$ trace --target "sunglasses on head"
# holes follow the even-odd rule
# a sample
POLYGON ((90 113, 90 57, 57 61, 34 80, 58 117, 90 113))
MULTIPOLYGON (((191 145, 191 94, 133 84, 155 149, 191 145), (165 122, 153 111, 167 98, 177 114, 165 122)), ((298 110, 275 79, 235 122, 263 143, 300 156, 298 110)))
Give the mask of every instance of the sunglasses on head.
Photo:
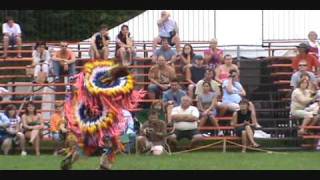
POLYGON ((299 66, 307 66, 307 64, 299 64, 299 66))
POLYGON ((61 47, 67 47, 67 45, 61 45, 61 47))

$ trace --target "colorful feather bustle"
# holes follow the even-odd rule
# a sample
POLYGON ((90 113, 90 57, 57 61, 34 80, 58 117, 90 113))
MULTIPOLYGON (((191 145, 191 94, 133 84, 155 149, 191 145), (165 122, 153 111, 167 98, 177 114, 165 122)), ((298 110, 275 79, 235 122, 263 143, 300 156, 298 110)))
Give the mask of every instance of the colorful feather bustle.
MULTIPOLYGON (((128 72, 127 68, 119 66, 110 61, 92 61, 84 64, 84 70, 76 76, 75 91, 66 101, 65 106, 65 110, 68 122, 68 127, 78 139, 78 143, 83 145, 84 150, 88 154, 90 154, 100 147, 105 147, 105 137, 112 137, 115 139, 123 134, 127 124, 122 113, 123 109, 127 110, 136 108, 138 106, 138 102, 143 98, 146 92, 142 90, 138 91, 134 90, 135 80, 133 76, 128 72)), ((115 143, 119 141, 114 140, 111 142, 115 143)), ((117 143, 114 147, 120 147, 117 143)))

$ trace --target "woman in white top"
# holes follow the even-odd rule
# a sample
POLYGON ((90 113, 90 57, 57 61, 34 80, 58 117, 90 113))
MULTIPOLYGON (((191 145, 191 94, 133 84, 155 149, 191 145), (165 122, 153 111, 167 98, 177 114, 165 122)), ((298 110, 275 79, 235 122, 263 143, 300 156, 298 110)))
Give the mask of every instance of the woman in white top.
POLYGON ((309 53, 310 54, 314 55, 318 60, 319 62, 319 56, 320 52, 319 54, 320 49, 319 44, 317 40, 318 36, 316 32, 314 31, 310 31, 308 34, 308 45, 310 46, 309 53))
POLYGON ((306 79, 302 79, 299 83, 297 88, 292 92, 290 114, 294 117, 299 118, 303 118, 303 122, 301 128, 298 132, 299 134, 303 134, 304 132, 304 126, 305 126, 311 122, 313 118, 313 113, 305 110, 306 107, 313 101, 314 101, 316 96, 314 96, 314 93, 308 89, 309 83, 310 82, 306 79))
POLYGON ((46 82, 48 75, 49 71, 49 67, 50 53, 47 49, 46 47, 46 43, 44 42, 37 42, 35 46, 32 54, 33 60, 33 62, 31 66, 35 68, 34 71, 34 78, 36 82, 41 72, 43 74, 40 76, 44 76, 46 82))

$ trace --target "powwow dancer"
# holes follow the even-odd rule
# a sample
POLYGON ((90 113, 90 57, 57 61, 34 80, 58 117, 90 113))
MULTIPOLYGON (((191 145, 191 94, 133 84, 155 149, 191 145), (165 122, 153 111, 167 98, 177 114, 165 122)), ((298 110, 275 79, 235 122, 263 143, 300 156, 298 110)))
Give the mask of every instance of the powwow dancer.
POLYGON ((120 137, 126 129, 127 123, 123 115, 123 110, 129 110, 137 107, 139 100, 143 98, 146 92, 142 90, 134 90, 135 82, 134 78, 129 72, 127 67, 114 64, 112 61, 92 61, 85 64, 83 72, 79 73, 76 77, 75 89, 72 94, 68 97, 65 104, 65 108, 67 123, 67 127, 70 133, 67 138, 66 143, 67 148, 65 149, 66 155, 64 159, 61 163, 61 169, 71 169, 73 163, 77 161, 82 152, 86 155, 90 155, 102 147, 104 151, 100 159, 100 169, 110 170, 115 159, 116 153, 124 150, 123 146, 120 141, 120 137))

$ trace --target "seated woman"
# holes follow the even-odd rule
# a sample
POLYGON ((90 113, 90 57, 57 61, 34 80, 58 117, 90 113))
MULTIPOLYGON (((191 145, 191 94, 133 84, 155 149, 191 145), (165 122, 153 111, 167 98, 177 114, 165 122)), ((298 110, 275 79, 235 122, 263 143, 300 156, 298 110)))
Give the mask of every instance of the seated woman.
POLYGON ((15 105, 13 104, 9 104, 5 109, 5 114, 8 118, 10 120, 10 124, 7 130, 8 133, 10 138, 12 138, 13 142, 20 145, 21 151, 21 155, 23 156, 27 155, 27 152, 25 150, 25 137, 22 131, 22 124, 21 119, 17 113, 17 109, 15 105))
POLYGON ((135 53, 134 47, 133 40, 130 36, 130 34, 129 29, 127 25, 123 25, 121 26, 121 30, 119 33, 116 38, 116 56, 120 58, 120 64, 127 66, 133 63, 132 59, 135 53), (128 59, 127 57, 128 55, 128 59))
POLYGON ((257 126, 258 125, 254 122, 257 122, 255 114, 250 111, 249 106, 249 101, 245 99, 242 99, 239 104, 240 108, 241 109, 233 113, 233 115, 231 125, 235 127, 235 131, 237 136, 241 137, 243 146, 242 148, 242 152, 246 152, 246 148, 248 144, 248 142, 254 147, 259 147, 260 145, 255 142, 254 137, 254 130, 257 126))
POLYGON ((298 132, 299 136, 305 133, 304 128, 306 126, 312 123, 313 123, 314 117, 313 113, 306 110, 305 109, 311 102, 315 100, 316 96, 315 95, 312 91, 308 89, 309 85, 309 80, 305 79, 302 79, 299 83, 296 89, 292 92, 291 101, 290 113, 292 117, 299 118, 303 118, 303 122, 301 126, 301 128, 298 132))
POLYGON ((238 66, 237 66, 234 64, 232 64, 232 56, 228 54, 224 56, 224 63, 220 65, 219 64, 215 70, 216 73, 215 80, 221 84, 222 84, 224 80, 227 80, 230 74, 229 73, 231 69, 233 69, 237 70, 238 73, 239 71, 238 66))
POLYGON ((54 155, 56 155, 58 154, 58 150, 63 147, 63 142, 66 136, 66 134, 68 131, 65 127, 65 123, 64 113, 63 109, 64 105, 63 103, 58 103, 60 104, 56 104, 56 111, 51 118, 50 123, 50 128, 51 136, 56 142, 55 150, 54 151, 54 155))
POLYGON ((223 50, 222 50, 217 47, 218 43, 217 39, 212 39, 210 42, 209 49, 205 50, 204 53, 204 57, 205 63, 208 67, 208 68, 213 70, 220 64, 221 64, 223 57, 223 50))
POLYGON ((23 127, 25 131, 25 137, 29 139, 28 143, 34 145, 36 154, 38 156, 40 156, 40 140, 43 127, 44 129, 44 124, 41 118, 41 117, 40 113, 37 113, 36 110, 35 106, 32 102, 28 102, 26 105, 25 112, 22 117, 23 127))
MULTIPOLYGON (((201 114, 200 117, 200 122, 199 126, 201 127, 205 126, 206 122, 209 120, 215 127, 219 127, 218 120, 215 118, 217 114, 216 110, 217 102, 217 94, 214 92, 213 91, 209 82, 205 82, 202 84, 203 88, 203 93, 198 95, 197 98, 197 106, 201 114)), ((219 132, 218 135, 222 135, 222 133, 221 131, 217 131, 219 132)))
POLYGON ((34 81, 32 82, 38 82, 42 83, 46 81, 49 73, 49 69, 50 53, 47 49, 46 44, 45 42, 37 42, 35 46, 32 54, 33 60, 31 67, 34 67, 34 81))

